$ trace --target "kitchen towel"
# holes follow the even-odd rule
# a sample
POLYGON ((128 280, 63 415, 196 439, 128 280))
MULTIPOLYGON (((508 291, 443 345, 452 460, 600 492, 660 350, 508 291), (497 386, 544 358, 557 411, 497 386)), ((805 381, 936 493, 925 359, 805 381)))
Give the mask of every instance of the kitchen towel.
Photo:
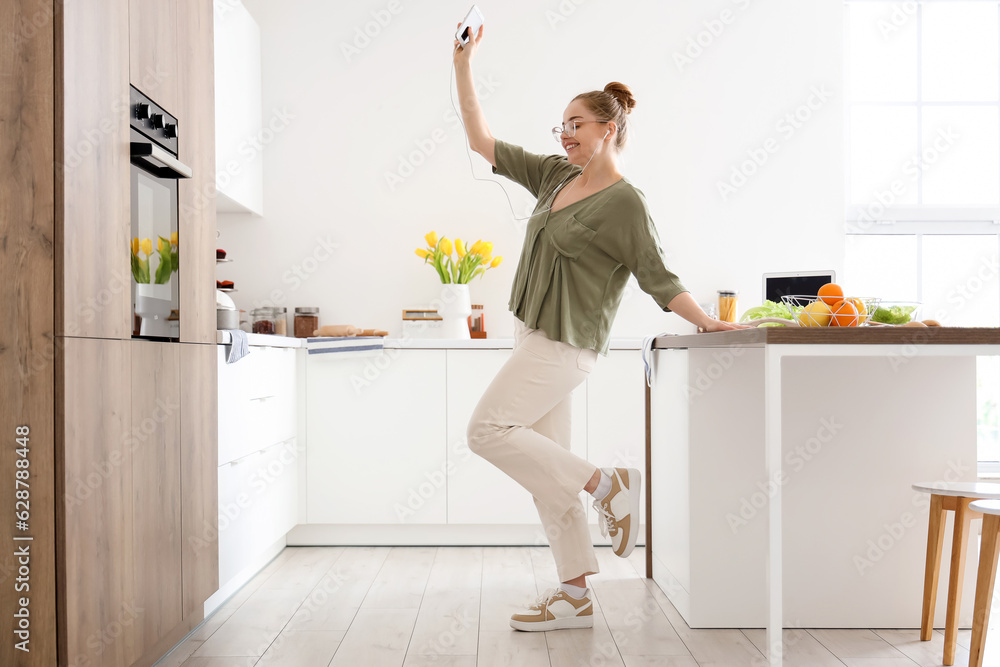
POLYGON ((231 339, 230 348, 227 357, 227 363, 230 364, 234 363, 241 359, 249 353, 248 337, 246 332, 238 329, 224 330, 229 334, 231 339))
POLYGON ((384 336, 328 336, 326 337, 308 337, 307 342, 308 358, 331 359, 355 356, 379 356, 384 348, 384 336))
POLYGON ((641 356, 644 366, 647 386, 651 387, 651 354, 653 342, 657 337, 664 336, 676 336, 676 333, 662 332, 661 333, 648 335, 643 340, 641 356))

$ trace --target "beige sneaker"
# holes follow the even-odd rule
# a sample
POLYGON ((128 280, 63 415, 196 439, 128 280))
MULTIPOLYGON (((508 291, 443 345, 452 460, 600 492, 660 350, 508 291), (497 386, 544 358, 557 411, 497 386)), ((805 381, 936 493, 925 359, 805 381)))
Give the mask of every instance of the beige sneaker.
POLYGON ((639 530, 639 518, 641 478, 640 470, 632 468, 603 468, 602 471, 612 479, 611 490, 603 500, 595 500, 593 505, 597 512, 602 535, 611 537, 614 553, 623 558, 628 556, 633 550, 639 530))
POLYGON ((561 589, 549 589, 530 606, 528 611, 512 615, 510 622, 512 628, 523 631, 543 631, 574 628, 593 628, 593 606, 589 596, 577 600, 561 589))

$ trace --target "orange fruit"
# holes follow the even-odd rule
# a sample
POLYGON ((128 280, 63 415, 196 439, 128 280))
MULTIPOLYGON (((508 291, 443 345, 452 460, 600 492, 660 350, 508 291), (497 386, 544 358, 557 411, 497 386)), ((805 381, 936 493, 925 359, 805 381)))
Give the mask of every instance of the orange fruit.
POLYGON ((844 299, 844 293, 842 287, 835 283, 828 283, 819 288, 817 297, 829 306, 834 306, 838 302, 844 299))
POLYGON ((859 316, 859 320, 858 325, 864 322, 868 313, 865 303, 862 299, 855 297, 846 297, 842 300, 853 303, 856 310, 859 316))
POLYGON ((830 326, 847 327, 855 327, 859 325, 859 312, 854 299, 846 299, 838 302, 833 306, 830 326))

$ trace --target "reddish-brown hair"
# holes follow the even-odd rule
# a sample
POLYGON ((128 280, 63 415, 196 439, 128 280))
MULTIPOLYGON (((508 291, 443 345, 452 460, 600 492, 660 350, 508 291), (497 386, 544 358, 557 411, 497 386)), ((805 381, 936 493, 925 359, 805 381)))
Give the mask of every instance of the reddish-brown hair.
POLYGON ((598 119, 602 120, 613 121, 617 129, 615 145, 620 152, 624 147, 628 137, 628 130, 627 117, 636 104, 636 100, 628 86, 619 82, 611 82, 606 85, 603 91, 593 91, 577 95, 573 100, 582 100, 598 119))

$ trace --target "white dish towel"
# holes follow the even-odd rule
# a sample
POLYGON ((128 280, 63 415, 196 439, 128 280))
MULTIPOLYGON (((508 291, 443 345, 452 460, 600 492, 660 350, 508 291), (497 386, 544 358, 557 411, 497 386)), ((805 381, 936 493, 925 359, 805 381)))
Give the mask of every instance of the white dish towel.
POLYGON ((238 329, 232 330, 225 330, 230 336, 231 339, 229 352, 227 356, 227 363, 230 364, 234 363, 241 359, 249 353, 248 337, 246 332, 238 329))
POLYGON ((657 337, 664 336, 675 336, 679 334, 668 332, 660 332, 662 333, 648 335, 643 340, 641 355, 644 367, 647 386, 651 387, 651 376, 652 372, 651 363, 651 355, 653 342, 657 337))

